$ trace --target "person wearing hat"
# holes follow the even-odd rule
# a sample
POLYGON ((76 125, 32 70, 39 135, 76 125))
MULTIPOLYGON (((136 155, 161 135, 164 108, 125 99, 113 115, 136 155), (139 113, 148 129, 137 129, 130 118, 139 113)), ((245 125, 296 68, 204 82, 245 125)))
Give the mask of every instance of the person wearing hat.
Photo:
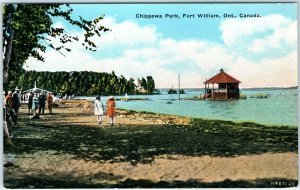
POLYGON ((95 101, 94 114, 95 116, 96 114, 97 120, 97 121, 100 125, 102 121, 102 117, 104 113, 104 108, 103 108, 104 106, 101 101, 101 100, 100 96, 97 96, 95 101))
POLYGON ((107 101, 107 114, 110 120, 110 124, 113 125, 113 120, 115 116, 115 108, 116 106, 115 101, 113 96, 110 96, 108 100, 107 101))

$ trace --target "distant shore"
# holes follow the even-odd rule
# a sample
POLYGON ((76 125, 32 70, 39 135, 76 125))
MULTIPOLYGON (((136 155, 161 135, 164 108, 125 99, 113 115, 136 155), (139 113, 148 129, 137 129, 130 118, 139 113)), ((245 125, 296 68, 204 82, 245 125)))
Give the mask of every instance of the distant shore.
POLYGON ((122 110, 118 110, 114 126, 109 125, 108 118, 104 117, 104 122, 100 125, 93 114, 93 103, 85 100, 62 100, 59 107, 53 109, 53 115, 49 115, 47 111, 45 115, 41 115, 39 119, 28 119, 25 106, 22 107, 18 126, 15 130, 13 141, 16 147, 5 146, 4 153, 15 155, 14 166, 4 169, 4 186, 8 188, 63 188, 128 187, 289 187, 297 185, 298 143, 297 129, 270 127, 253 123, 236 123, 228 121, 194 119, 186 117, 122 110), (279 185, 278 181, 285 183, 279 185))

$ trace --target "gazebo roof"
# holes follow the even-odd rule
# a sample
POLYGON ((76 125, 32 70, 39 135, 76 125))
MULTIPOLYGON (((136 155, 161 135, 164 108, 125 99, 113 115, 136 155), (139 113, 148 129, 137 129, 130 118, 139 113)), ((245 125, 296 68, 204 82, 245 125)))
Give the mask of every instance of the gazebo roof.
POLYGON ((222 84, 229 83, 241 83, 240 81, 234 78, 223 71, 223 68, 222 70, 221 68, 220 73, 219 73, 203 83, 210 84, 208 83, 213 84, 219 84, 224 83, 222 84))

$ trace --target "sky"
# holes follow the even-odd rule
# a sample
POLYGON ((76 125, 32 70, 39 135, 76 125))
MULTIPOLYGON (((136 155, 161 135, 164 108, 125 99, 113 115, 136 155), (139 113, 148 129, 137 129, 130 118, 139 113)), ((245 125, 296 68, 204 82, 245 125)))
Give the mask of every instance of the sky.
MULTIPOLYGON (((112 30, 104 33, 101 37, 92 39, 98 47, 96 52, 86 51, 80 42, 68 45, 73 50, 63 55, 49 48, 44 55, 46 58, 44 63, 30 57, 23 68, 27 70, 48 71, 76 71, 115 72, 117 76, 124 75, 127 79, 131 77, 135 79, 148 76, 153 76, 157 88, 169 88, 177 86, 179 73, 181 80, 181 88, 204 88, 203 82, 218 73, 221 68, 227 73, 239 80, 241 88, 262 87, 289 87, 298 85, 297 3, 243 3, 239 4, 229 3, 210 4, 185 3, 181 4, 73 4, 73 19, 81 16, 86 19, 93 19, 104 14, 101 24, 112 30), (211 17, 199 18, 198 14, 209 14, 211 17), (156 15, 162 18, 144 18, 148 15, 156 15), (257 17, 242 17, 247 14, 257 17)), ((63 27, 69 34, 76 35, 82 40, 83 32, 61 20, 56 19, 54 25, 58 27, 63 27)))

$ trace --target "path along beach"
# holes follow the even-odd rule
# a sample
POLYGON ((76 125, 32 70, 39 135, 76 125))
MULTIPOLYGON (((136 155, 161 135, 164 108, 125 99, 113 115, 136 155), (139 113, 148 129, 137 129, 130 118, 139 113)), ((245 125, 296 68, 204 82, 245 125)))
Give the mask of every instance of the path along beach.
POLYGON ((49 115, 47 110, 45 115, 41 115, 39 119, 28 119, 29 115, 26 112, 26 105, 22 106, 19 122, 14 132, 13 142, 15 146, 5 145, 4 153, 12 157, 13 166, 4 168, 4 186, 8 188, 65 188, 138 187, 292 187, 298 185, 298 139, 297 128, 265 126, 253 123, 235 123, 228 121, 194 119, 183 117, 122 110, 117 110, 117 115, 114 126, 110 126, 107 116, 101 125, 97 123, 96 118, 93 114, 93 103, 82 100, 64 100, 59 107, 53 109, 54 114, 49 115))

